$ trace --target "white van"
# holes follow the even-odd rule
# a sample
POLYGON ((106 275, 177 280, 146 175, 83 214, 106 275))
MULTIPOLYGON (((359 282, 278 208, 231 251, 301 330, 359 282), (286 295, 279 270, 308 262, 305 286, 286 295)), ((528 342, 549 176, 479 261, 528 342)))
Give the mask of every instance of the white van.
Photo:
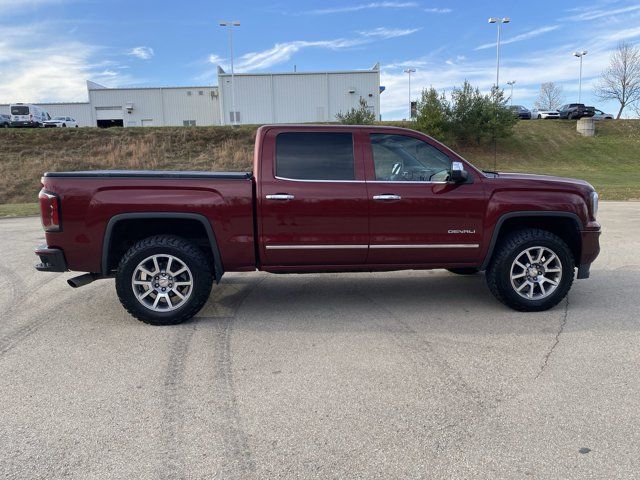
POLYGON ((50 115, 42 108, 34 105, 17 103, 17 104, 10 104, 11 124, 12 127, 39 127, 43 126, 45 121, 50 120, 50 115))

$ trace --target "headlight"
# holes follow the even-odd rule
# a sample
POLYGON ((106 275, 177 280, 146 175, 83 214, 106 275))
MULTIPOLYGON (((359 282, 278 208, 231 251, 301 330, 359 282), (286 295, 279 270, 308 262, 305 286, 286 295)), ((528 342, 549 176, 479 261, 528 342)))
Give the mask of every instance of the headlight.
POLYGON ((599 197, 597 192, 593 191, 590 196, 591 202, 591 210, 594 221, 598 212, 599 201, 599 197))

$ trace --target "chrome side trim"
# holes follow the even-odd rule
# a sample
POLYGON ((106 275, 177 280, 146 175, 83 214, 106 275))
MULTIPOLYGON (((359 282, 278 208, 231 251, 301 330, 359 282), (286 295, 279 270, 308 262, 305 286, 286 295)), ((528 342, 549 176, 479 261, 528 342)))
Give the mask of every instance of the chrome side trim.
POLYGON ((370 180, 366 183, 383 184, 395 184, 399 185, 408 184, 447 184, 453 182, 441 181, 395 181, 375 180, 370 180))
POLYGON ((299 179, 295 179, 284 177, 275 176, 274 179, 289 181, 293 182, 312 183, 365 183, 365 180, 331 180, 299 179))
POLYGON ((370 246, 366 245, 354 245, 347 244, 343 245, 267 245, 264 247, 268 250, 307 250, 330 249, 366 249, 370 246))
POLYGON ((409 245, 405 244, 400 244, 396 245, 390 244, 380 244, 378 245, 370 245, 370 249, 432 249, 449 248, 453 249, 460 248, 479 248, 479 244, 413 244, 409 245))

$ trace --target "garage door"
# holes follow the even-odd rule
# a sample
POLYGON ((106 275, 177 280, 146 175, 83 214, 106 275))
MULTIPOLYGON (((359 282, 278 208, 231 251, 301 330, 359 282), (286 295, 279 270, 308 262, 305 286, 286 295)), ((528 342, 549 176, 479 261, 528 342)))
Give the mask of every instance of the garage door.
POLYGON ((96 107, 96 120, 114 120, 118 119, 122 120, 124 119, 122 107, 118 106, 119 107, 96 107))

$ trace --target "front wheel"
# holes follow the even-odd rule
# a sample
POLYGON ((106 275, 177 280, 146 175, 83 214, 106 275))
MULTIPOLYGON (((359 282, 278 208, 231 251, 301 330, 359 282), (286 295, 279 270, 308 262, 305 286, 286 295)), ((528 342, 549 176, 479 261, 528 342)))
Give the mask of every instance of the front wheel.
POLYGON ((134 244, 121 259, 116 275, 116 290, 122 304, 129 313, 143 322, 154 325, 171 325, 181 323, 193 317, 204 305, 208 299, 211 291, 213 275, 209 267, 210 263, 204 254, 196 245, 180 237, 168 235, 158 235, 141 240, 134 244))
POLYGON ((551 308, 560 302, 568 293, 573 283, 575 263, 571 251, 563 240, 548 231, 537 229, 526 229, 509 234, 497 249, 486 271, 486 277, 489 288, 496 298, 507 306, 519 311, 542 311, 551 308))

